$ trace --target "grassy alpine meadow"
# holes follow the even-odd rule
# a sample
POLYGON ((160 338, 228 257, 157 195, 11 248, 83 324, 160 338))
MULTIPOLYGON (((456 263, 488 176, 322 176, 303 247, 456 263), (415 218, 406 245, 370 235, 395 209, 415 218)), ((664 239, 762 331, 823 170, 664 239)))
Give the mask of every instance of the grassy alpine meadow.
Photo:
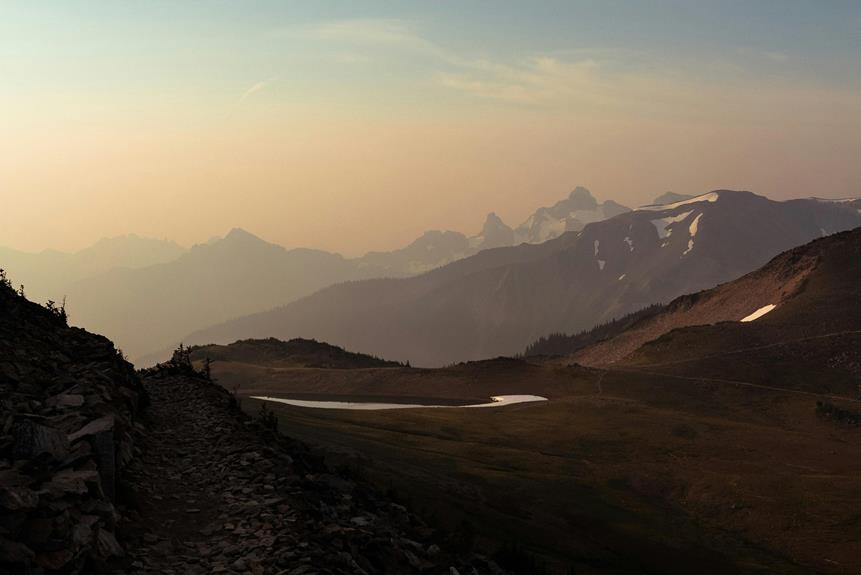
MULTIPOLYGON (((665 376, 532 365, 528 370, 533 382, 521 381, 519 392, 548 395, 550 401, 488 409, 439 408, 372 411, 305 408, 266 402, 278 417, 280 431, 321 449, 329 463, 347 468, 395 494, 398 499, 484 554, 513 549, 538 572, 561 573, 755 573, 852 572, 861 543, 850 543, 861 530, 861 456, 857 430, 817 415, 815 398, 772 390, 683 380, 665 376)), ((266 389, 274 395, 293 396, 291 390, 310 391, 307 382, 344 381, 344 370, 297 370, 270 381, 266 389)), ((469 396, 495 393, 480 375, 473 378, 469 396)), ((352 386, 348 396, 332 385, 329 398, 361 400, 360 390, 352 386)), ((245 396, 241 405, 251 414, 259 413, 261 401, 245 396)), ((440 377, 451 385, 452 369, 441 371, 440 377)), ((414 375, 403 369, 404 389, 414 375)), ((464 381, 476 375, 464 368, 464 381)))

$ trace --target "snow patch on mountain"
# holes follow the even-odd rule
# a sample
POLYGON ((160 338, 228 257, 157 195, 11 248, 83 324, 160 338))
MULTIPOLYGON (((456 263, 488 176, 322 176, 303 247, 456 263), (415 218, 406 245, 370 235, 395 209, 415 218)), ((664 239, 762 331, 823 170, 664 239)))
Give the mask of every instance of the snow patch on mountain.
POLYGON ((660 205, 650 205, 642 206, 637 210, 648 211, 658 211, 671 210, 679 207, 696 203, 705 202, 713 203, 719 200, 719 192, 711 192, 702 195, 670 204, 660 205))
POLYGON ((694 237, 696 236, 698 229, 698 223, 701 218, 703 214, 701 213, 696 216, 692 222, 689 227, 690 239, 689 239, 687 248, 682 255, 686 255, 693 249, 694 243, 694 237))
POLYGON ((699 213, 692 222, 689 227, 689 231, 691 236, 692 237, 696 236, 698 229, 698 223, 702 217, 703 213, 699 213))
POLYGON ((660 238, 664 238, 669 237, 672 233, 672 229, 668 229, 670 225, 685 220, 693 211, 688 211, 677 215, 658 219, 650 220, 655 227, 660 238))
POLYGON ((776 304, 769 304, 762 307, 745 317, 740 320, 742 322, 750 322, 755 320, 763 316, 771 311, 776 308, 776 304))

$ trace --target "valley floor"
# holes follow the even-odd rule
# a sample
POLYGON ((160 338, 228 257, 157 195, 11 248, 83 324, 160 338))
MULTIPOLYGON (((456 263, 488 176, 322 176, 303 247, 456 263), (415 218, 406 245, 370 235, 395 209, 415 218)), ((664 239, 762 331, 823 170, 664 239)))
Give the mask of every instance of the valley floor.
MULTIPOLYGON (((362 471, 371 480, 395 492, 425 516, 450 527, 466 519, 474 525, 483 552, 491 552, 505 544, 517 544, 543 562, 550 573, 692 573, 856 573, 859 567, 861 469, 857 430, 816 416, 817 394, 678 374, 533 366, 505 379, 486 365, 463 369, 460 395, 481 396, 483 387, 493 394, 503 383, 507 393, 535 393, 552 397, 550 402, 516 405, 493 410, 439 410, 351 411, 274 406, 283 432, 325 451, 328 459, 362 471)), ((344 371, 298 370, 265 377, 248 373, 247 389, 271 394, 313 393, 360 399, 362 386, 369 395, 381 388, 388 394, 398 387, 398 372, 358 373, 350 383, 344 371)), ((406 396, 420 388, 427 392, 434 375, 401 371, 401 388, 406 396)), ((441 396, 456 386, 452 369, 439 372, 441 396)), ((227 365, 214 373, 234 380, 239 375, 235 366, 227 365)), ((243 408, 252 413, 260 408, 258 401, 242 396, 243 408)))

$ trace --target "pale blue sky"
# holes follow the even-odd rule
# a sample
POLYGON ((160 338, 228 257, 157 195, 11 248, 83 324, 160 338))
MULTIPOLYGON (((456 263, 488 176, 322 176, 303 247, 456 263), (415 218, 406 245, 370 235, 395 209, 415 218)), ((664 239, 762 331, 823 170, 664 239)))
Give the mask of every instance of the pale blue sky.
POLYGON ((14 198, 17 214, 0 215, 0 242, 32 247, 77 246, 103 234, 130 232, 169 236, 188 242, 239 224, 290 245, 316 245, 344 251, 392 247, 430 227, 477 228, 484 211, 497 210, 512 223, 580 183, 633 206, 668 188, 687 193, 718 187, 742 187, 777 197, 855 194, 859 185, 861 3, 836 1, 666 1, 220 2, 63 0, 54 2, 0 1, 0 193, 14 198), (159 204, 171 197, 186 209, 199 209, 205 197, 208 223, 187 231, 180 221, 154 220, 159 204), (61 225, 39 228, 40 207, 69 200, 81 210, 61 225), (418 212, 372 232, 362 229, 363 217, 418 205, 418 212), (343 226, 313 222, 304 213, 335 210, 343 226), (247 201, 238 209, 231 202, 240 189, 247 201), (129 210, 120 221, 114 216, 121 205, 129 210))

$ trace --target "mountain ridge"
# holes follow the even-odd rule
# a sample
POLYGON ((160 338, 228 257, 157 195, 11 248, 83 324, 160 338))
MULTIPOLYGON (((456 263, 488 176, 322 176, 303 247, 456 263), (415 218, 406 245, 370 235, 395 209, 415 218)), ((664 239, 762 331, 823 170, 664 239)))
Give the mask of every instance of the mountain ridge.
POLYGON ((852 202, 840 204, 801 200, 778 202, 747 192, 720 190, 675 203, 628 212, 540 244, 488 250, 423 275, 401 280, 377 280, 336 285, 284 307, 242 318, 190 335, 185 341, 220 341, 251 337, 314 337, 361 351, 419 365, 436 365, 482 357, 518 353, 533 340, 548 333, 584 329, 651 304, 710 287, 752 271, 777 254, 821 235, 861 225, 861 216, 852 202))
MULTIPOLYGON (((285 304, 333 284, 379 277, 407 277, 430 271, 487 249, 510 245, 515 241, 514 232, 492 212, 478 235, 469 237, 458 232, 430 230, 403 248, 386 252, 371 252, 356 258, 346 258, 339 254, 311 248, 287 248, 265 240, 240 227, 233 228, 222 237, 194 245, 169 258, 164 258, 142 267, 114 266, 83 277, 59 274, 51 291, 33 291, 39 299, 67 300, 72 320, 111 337, 135 359, 174 342, 186 334, 214 322, 224 321, 285 304)), ((20 268, 13 263, 9 268, 12 275, 28 287, 31 283, 27 273, 19 274, 20 268)), ((43 259, 48 268, 54 267, 51 258, 43 259)))

